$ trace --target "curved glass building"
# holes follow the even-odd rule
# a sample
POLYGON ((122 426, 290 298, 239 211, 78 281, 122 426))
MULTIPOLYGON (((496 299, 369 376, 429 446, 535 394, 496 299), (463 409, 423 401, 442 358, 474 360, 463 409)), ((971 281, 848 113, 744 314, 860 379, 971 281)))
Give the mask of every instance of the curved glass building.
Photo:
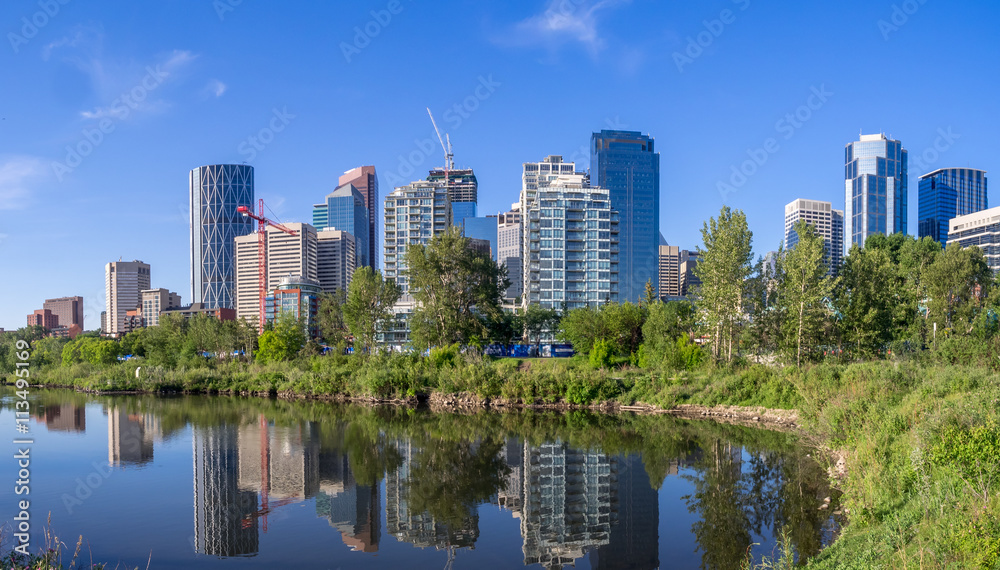
POLYGON ((252 166, 227 164, 202 166, 191 170, 189 175, 190 223, 191 295, 192 303, 202 303, 209 309, 234 308, 234 284, 235 280, 234 241, 236 237, 253 233, 253 220, 237 212, 238 206, 245 206, 254 211, 254 172, 252 166))
POLYGON ((863 247, 867 236, 877 233, 888 235, 895 233, 907 233, 907 153, 900 141, 889 139, 883 134, 860 136, 859 140, 847 144, 845 150, 845 190, 844 241, 845 254, 853 243, 863 247))

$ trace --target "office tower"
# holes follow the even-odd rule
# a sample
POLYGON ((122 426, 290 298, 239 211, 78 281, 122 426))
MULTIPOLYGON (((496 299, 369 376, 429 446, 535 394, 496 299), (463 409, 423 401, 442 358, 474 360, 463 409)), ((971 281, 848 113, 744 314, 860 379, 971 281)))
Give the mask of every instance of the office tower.
POLYGON ((513 203, 509 212, 499 214, 497 218, 497 262, 506 267, 510 284, 504 296, 509 304, 522 295, 523 289, 522 246, 522 232, 520 208, 520 203, 513 203))
MULTIPOLYGON (((364 198, 369 218, 368 228, 369 232, 367 240, 368 250, 366 258, 373 269, 379 267, 378 258, 380 251, 380 214, 379 209, 381 205, 379 193, 378 179, 374 165, 355 167, 341 175, 338 182, 338 186, 353 185, 361 194, 364 198)), ((325 229, 318 226, 314 226, 318 229, 325 229)))
POLYGON ((695 269, 700 259, 700 255, 697 251, 681 250, 680 255, 680 261, 679 274, 681 281, 681 295, 686 297, 695 294, 698 288, 701 284, 701 280, 695 273, 695 269))
POLYGON ((234 238, 253 233, 253 220, 237 212, 237 207, 244 206, 254 210, 254 173, 252 165, 204 165, 189 172, 191 288, 191 303, 200 303, 209 308, 234 308, 234 238))
POLYGON ((918 201, 918 227, 919 237, 929 236, 944 246, 948 242, 949 221, 953 218, 981 211, 988 208, 987 179, 985 171, 967 168, 947 168, 933 171, 920 177, 918 201))
POLYGON ((681 296, 681 280, 679 272, 680 268, 680 250, 679 246, 659 245, 659 270, 658 285, 659 297, 664 300, 670 297, 677 297, 681 296))
MULTIPOLYGON (((289 223, 283 225, 294 232, 294 236, 272 226, 267 226, 265 236, 265 294, 274 291, 282 279, 290 275, 299 275, 312 280, 317 280, 318 243, 316 230, 311 225, 303 223, 289 223)), ((259 274, 259 235, 251 234, 234 238, 235 250, 234 264, 235 270, 235 291, 236 317, 256 324, 259 318, 260 305, 259 274)))
POLYGON ((793 227, 800 220, 804 220, 812 226, 816 232, 824 241, 824 262, 828 268, 827 276, 837 276, 842 261, 843 249, 843 226, 844 212, 833 209, 830 202, 802 199, 796 199, 785 206, 784 242, 786 251, 792 249, 798 242, 798 236, 793 227))
POLYGON ((498 252, 498 217, 495 215, 484 217, 479 217, 465 218, 461 224, 463 237, 478 239, 488 242, 488 254, 492 259, 496 260, 498 252))
POLYGON ((265 314, 266 322, 274 322, 281 314, 286 313, 291 315, 296 319, 301 319, 308 336, 314 339, 319 337, 318 318, 319 298, 321 290, 318 280, 307 278, 300 275, 289 275, 282 279, 279 284, 265 299, 265 314))
POLYGON ((618 513, 617 495, 618 463, 617 458, 598 453, 577 450, 562 442, 552 442, 537 446, 525 446, 525 489, 521 528, 525 565, 538 564, 548 568, 572 564, 590 550, 609 543, 612 524, 618 513))
POLYGON ((535 199, 525 202, 528 206, 522 213, 526 222, 523 305, 538 304, 546 308, 571 309, 618 300, 619 269, 618 256, 619 221, 617 212, 611 208, 608 190, 589 186, 585 176, 578 174, 561 175, 535 191, 535 199))
POLYGON ((357 266, 366 266, 375 267, 370 254, 369 240, 370 228, 370 214, 368 208, 365 204, 365 198, 357 188, 350 184, 345 184, 327 196, 325 202, 314 206, 313 215, 313 225, 317 230, 334 229, 345 231, 354 236, 356 244, 357 266))
POLYGON ((193 457, 194 519, 194 551, 200 554, 229 557, 255 555, 259 549, 259 521, 258 496, 257 492, 240 489, 239 476, 238 428, 233 424, 221 423, 210 427, 193 427, 192 432, 193 457))
POLYGON ((853 243, 863 247, 867 236, 877 233, 888 235, 894 233, 907 233, 907 152, 898 140, 889 139, 883 134, 861 135, 858 141, 847 144, 845 150, 845 201, 844 224, 844 249, 845 255, 853 243))
POLYGON ((82 329, 84 326, 84 315, 83 298, 79 296, 46 299, 43 304, 43 309, 49 309, 52 313, 58 317, 60 326, 68 327, 74 325, 78 325, 82 329))
POLYGON ((100 330, 102 334, 108 334, 107 319, 107 312, 102 310, 100 317, 100 330))
POLYGON ((659 568, 658 547, 659 510, 658 493, 647 473, 641 455, 619 456, 617 463, 618 471, 616 495, 618 507, 616 523, 611 527, 609 542, 590 552, 590 567, 595 570, 623 570, 637 568, 659 568))
POLYGON ((141 291, 150 289, 150 266, 142 261, 135 260, 130 262, 119 261, 106 264, 105 269, 105 281, 107 324, 106 333, 113 335, 118 335, 123 332, 124 323, 127 311, 133 310, 141 306, 141 291))
POLYGON ((59 327, 59 322, 58 318, 50 309, 39 309, 41 310, 36 310, 31 314, 27 315, 27 326, 40 326, 50 330, 59 327))
POLYGON ((113 407, 108 410, 108 460, 110 464, 115 465, 129 464, 140 465, 153 460, 153 442, 155 436, 163 437, 158 421, 152 414, 140 414, 130 413, 123 408, 113 407))
POLYGON ((1000 206, 989 209, 952 218, 949 222, 948 244, 957 243, 963 247, 978 246, 983 253, 989 267, 993 270, 994 274, 1000 276, 1000 206))
POLYGON ((141 299, 142 315, 145 322, 145 326, 158 326, 161 311, 181 307, 181 298, 178 294, 171 292, 164 288, 159 288, 155 289, 149 289, 141 291, 141 299))
POLYGON ((395 279, 402 288, 405 296, 408 289, 405 273, 405 256, 408 245, 425 245, 435 236, 447 230, 452 224, 451 209, 447 190, 439 183, 427 181, 417 181, 406 186, 398 187, 385 198, 384 210, 385 220, 385 279, 395 279))
POLYGON ((591 136, 591 183, 608 190, 612 208, 620 214, 619 236, 620 262, 619 300, 635 302, 643 297, 646 282, 656 283, 658 278, 658 264, 660 189, 660 156, 654 150, 654 138, 631 131, 604 130, 591 136))
POLYGON ((356 257, 357 246, 354 236, 346 231, 329 229, 317 231, 317 279, 323 292, 332 293, 339 289, 346 289, 349 285, 357 266, 356 257))
MULTIPOLYGON (((478 181, 472 169, 454 169, 447 172, 449 201, 451 202, 453 225, 460 225, 465 218, 473 218, 477 216, 478 181)), ((444 169, 435 169, 430 171, 427 180, 444 185, 446 174, 444 169)))

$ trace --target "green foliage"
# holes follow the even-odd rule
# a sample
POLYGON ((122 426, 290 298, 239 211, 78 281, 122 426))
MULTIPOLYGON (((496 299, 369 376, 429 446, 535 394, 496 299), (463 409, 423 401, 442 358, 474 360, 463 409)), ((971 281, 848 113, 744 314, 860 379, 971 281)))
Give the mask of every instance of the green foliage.
POLYGON ((992 273, 979 247, 963 248, 956 243, 951 243, 948 248, 938 255, 926 270, 927 291, 929 296, 928 311, 928 321, 937 323, 939 328, 954 329, 961 334, 971 334, 976 315, 983 308, 992 283, 992 273))
POLYGON ((827 302, 832 292, 835 280, 827 278, 828 268, 824 260, 826 246, 823 237, 819 235, 814 226, 801 218, 792 228, 798 238, 797 244, 785 253, 782 263, 782 278, 779 285, 779 307, 785 318, 782 328, 786 350, 797 365, 801 365, 803 358, 811 360, 816 356, 826 321, 830 314, 827 302))
POLYGON ((1000 426, 995 419, 985 424, 975 425, 950 425, 941 434, 940 441, 931 448, 931 459, 938 463, 956 469, 965 480, 978 483, 1000 478, 1000 426))
POLYGON ((438 369, 446 367, 454 368, 458 364, 461 357, 460 346, 456 343, 442 347, 435 347, 430 350, 428 360, 433 367, 438 369))
POLYGON ((544 308, 539 305, 529 305, 520 319, 523 325, 525 334, 529 342, 535 338, 536 345, 540 345, 542 334, 553 331, 560 326, 561 321, 559 313, 555 309, 544 308))
POLYGON ((589 354, 589 361, 594 368, 608 368, 611 364, 613 353, 613 349, 611 343, 603 338, 595 342, 589 354))
POLYGON ((373 351, 377 335, 392 315, 392 307, 401 295, 401 290, 394 280, 385 280, 380 272, 364 265, 356 269, 348 288, 346 301, 342 308, 344 324, 355 339, 355 349, 367 353, 373 351))
POLYGON ((411 340, 414 346, 421 349, 455 343, 466 345, 489 336, 486 319, 499 319, 503 294, 508 284, 505 273, 490 256, 471 248, 469 239, 462 236, 460 228, 452 227, 445 232, 434 236, 427 245, 410 245, 406 252, 406 273, 409 283, 409 291, 417 303, 410 319, 411 340))
POLYGON ((306 336, 301 322, 291 313, 281 313, 271 329, 261 334, 258 341, 260 347, 255 354, 256 360, 263 364, 290 360, 296 356, 306 343, 306 336))
POLYGON ((331 346, 336 347, 342 352, 346 346, 349 332, 344 317, 344 306, 347 300, 347 290, 339 289, 332 293, 323 293, 320 297, 317 319, 320 332, 322 339, 331 346))

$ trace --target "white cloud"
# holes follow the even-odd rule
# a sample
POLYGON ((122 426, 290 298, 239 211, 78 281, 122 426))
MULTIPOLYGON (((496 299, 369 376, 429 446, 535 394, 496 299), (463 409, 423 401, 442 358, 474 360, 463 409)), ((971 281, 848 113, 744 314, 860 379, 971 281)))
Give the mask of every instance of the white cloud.
POLYGON ((227 85, 224 83, 216 79, 211 79, 208 83, 205 88, 205 93, 212 95, 217 98, 222 96, 227 89, 227 85))
POLYGON ((101 77, 103 85, 101 92, 106 93, 108 98, 117 93, 109 104, 80 112, 81 118, 88 120, 111 118, 118 120, 125 120, 139 111, 146 113, 164 112, 169 107, 169 103, 162 99, 154 99, 149 96, 151 92, 176 75, 198 57, 187 50, 174 50, 159 62, 144 67, 132 66, 119 70, 112 74, 103 73, 105 66, 100 60, 92 60, 90 68, 95 78, 101 77), (125 75, 129 75, 132 83, 128 84, 123 82, 125 75))
POLYGON ((554 48, 567 42, 576 42, 583 46, 592 56, 596 56, 605 46, 606 42, 598 32, 598 11, 629 1, 627 0, 601 0, 593 3, 588 0, 550 0, 548 7, 544 12, 526 19, 518 23, 511 34, 499 40, 500 43, 511 43, 515 45, 541 45, 554 48))
POLYGON ((0 160, 0 210, 16 210, 24 208, 26 200, 30 196, 33 187, 37 180, 43 176, 45 171, 43 161, 38 158, 27 156, 10 156, 0 160))

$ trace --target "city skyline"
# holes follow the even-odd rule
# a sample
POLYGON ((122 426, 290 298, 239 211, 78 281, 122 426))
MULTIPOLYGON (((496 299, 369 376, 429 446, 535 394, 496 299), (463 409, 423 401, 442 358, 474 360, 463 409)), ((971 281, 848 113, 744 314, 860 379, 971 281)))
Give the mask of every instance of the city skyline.
POLYGON ((443 165, 443 155, 424 109, 429 106, 454 146, 456 168, 474 168, 479 184, 479 215, 502 213, 517 196, 521 163, 556 153, 587 166, 589 134, 605 129, 638 131, 656 138, 661 158, 660 229, 670 244, 693 250, 699 244, 701 224, 726 204, 746 211, 758 256, 781 242, 782 205, 800 196, 843 206, 842 146, 863 133, 884 132, 909 150, 909 233, 917 233, 916 179, 936 169, 955 167, 993 170, 997 118, 990 112, 992 77, 980 73, 1000 43, 986 28, 1000 7, 972 4, 921 4, 914 13, 895 13, 892 3, 773 7, 742 0, 711 5, 661 6, 636 3, 599 4, 543 2, 496 6, 420 6, 379 2, 322 8, 307 14, 286 7, 239 5, 220 13, 209 3, 193 16, 167 7, 66 5, 34 34, 23 34, 21 21, 40 9, 33 3, 11 3, 0 9, 9 34, 0 58, 16 85, 0 115, 0 271, 16 275, 15 259, 35 249, 49 252, 51 267, 37 268, 38 298, 13 296, 13 281, 1 285, 0 327, 15 328, 44 299, 76 294, 85 298, 86 330, 96 329, 103 306, 100 267, 110 259, 142 259, 157 267, 157 285, 189 297, 188 220, 184 173, 199 165, 247 162, 255 168, 256 191, 284 222, 308 222, 314 200, 335 190, 338 181, 326 175, 371 163, 377 168, 381 197, 443 165), (482 32, 453 50, 448 73, 437 73, 440 46, 421 32, 444 18, 482 32), (970 78, 967 90, 930 92, 918 89, 915 77, 942 66, 970 78), (586 90, 542 89, 523 78, 543 75, 568 86, 582 74, 590 78, 586 90), (882 73, 888 63, 904 81, 873 85, 856 78, 882 73), (257 46, 246 31, 258 26, 284 41, 257 46), (64 247, 75 228, 87 228, 82 248, 64 247), (53 231, 38 232, 34 221, 44 214, 53 231), (928 45, 925 37, 946 33, 950 41, 928 45), (866 52, 867 58, 843 58, 845 53, 866 52))

